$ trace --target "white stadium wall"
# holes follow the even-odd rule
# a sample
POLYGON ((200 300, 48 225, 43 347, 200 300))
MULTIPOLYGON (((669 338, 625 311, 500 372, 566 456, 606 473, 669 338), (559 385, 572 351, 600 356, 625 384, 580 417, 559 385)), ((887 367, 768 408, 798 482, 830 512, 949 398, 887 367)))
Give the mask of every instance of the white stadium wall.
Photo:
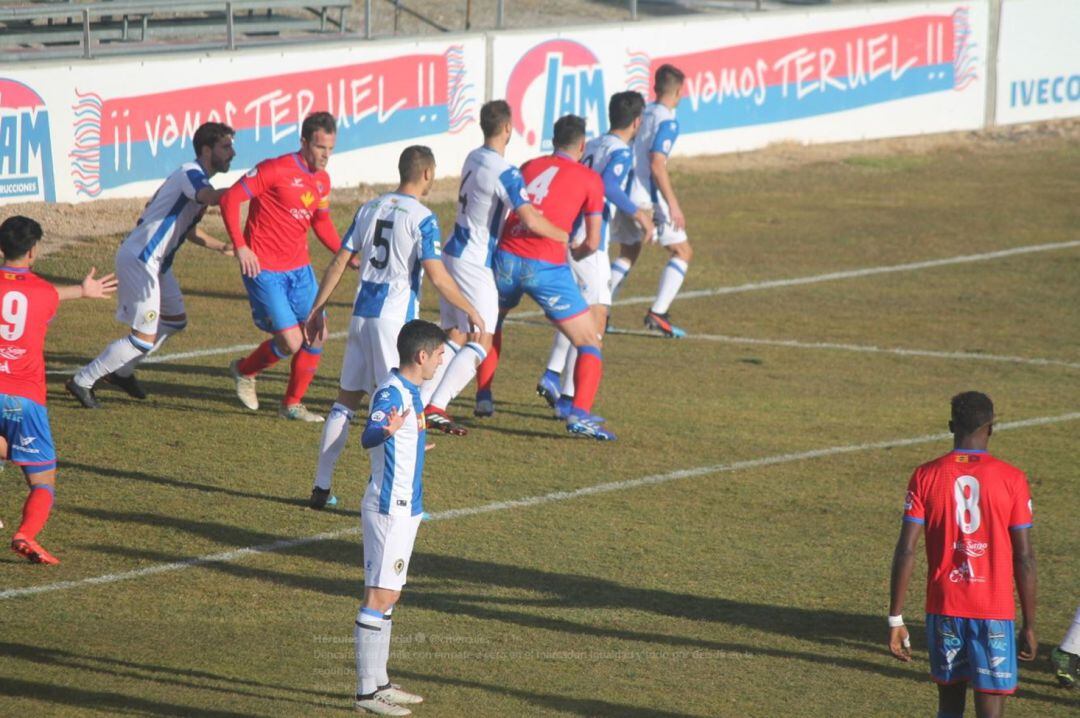
POLYGON ((1039 121, 1080 115, 1080 3, 1075 0, 1004 0, 998 46, 996 122, 1000 124, 1039 121))
POLYGON ((478 140, 477 113, 484 99, 506 97, 515 108, 515 137, 508 154, 517 162, 549 149, 552 119, 568 112, 585 115, 594 134, 606 130, 606 97, 625 88, 649 94, 652 71, 666 61, 681 67, 689 78, 678 112, 682 133, 675 153, 687 155, 749 150, 779 141, 830 142, 981 128, 991 116, 1004 123, 1080 115, 1080 46, 1069 33, 1080 25, 1080 2, 1053 0, 975 0, 875 4, 535 31, 506 32, 407 40, 359 41, 233 52, 194 53, 70 62, 12 64, 0 69, 0 203, 33 200, 80 202, 97 198, 148 196, 168 173, 192 155, 190 136, 199 123, 216 118, 236 127, 238 155, 227 181, 260 160, 298 147, 298 119, 310 111, 330 109, 341 125, 329 171, 336 186, 395 181, 397 154, 407 144, 422 143, 434 148, 442 175, 453 175, 478 140), (990 43, 993 14, 1001 7, 998 42, 990 43))

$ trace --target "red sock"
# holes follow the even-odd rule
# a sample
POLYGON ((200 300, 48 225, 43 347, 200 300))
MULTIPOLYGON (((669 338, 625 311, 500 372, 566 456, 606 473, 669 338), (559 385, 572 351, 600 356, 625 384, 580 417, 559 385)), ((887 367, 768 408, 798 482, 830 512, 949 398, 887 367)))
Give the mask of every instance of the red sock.
POLYGON ((245 376, 254 376, 278 362, 282 358, 275 350, 273 339, 269 339, 261 344, 249 355, 240 361, 237 366, 239 373, 245 376))
POLYGON ((23 508, 22 521, 16 533, 33 540, 44 526, 48 518, 54 499, 52 487, 34 486, 30 491, 23 508))
POLYGON ((598 347, 578 347, 578 355, 574 370, 575 395, 573 401, 573 408, 582 410, 587 413, 591 413, 592 405, 599 386, 603 371, 603 364, 601 352, 598 347))
POLYGON ((283 403, 287 406, 292 406, 300 403, 315 375, 320 362, 322 350, 310 347, 304 346, 293 357, 291 364, 290 375, 283 403))
POLYGON ((490 393, 492 383, 498 364, 501 349, 502 335, 502 331, 500 327, 494 332, 492 346, 485 358, 478 366, 477 371, 477 393, 486 392, 490 393))

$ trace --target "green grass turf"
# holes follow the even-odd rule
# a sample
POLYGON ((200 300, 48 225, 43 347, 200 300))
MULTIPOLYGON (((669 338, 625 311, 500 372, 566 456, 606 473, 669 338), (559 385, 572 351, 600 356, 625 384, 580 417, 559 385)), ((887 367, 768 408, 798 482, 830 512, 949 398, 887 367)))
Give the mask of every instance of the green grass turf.
MULTIPOLYGON (((907 603, 917 660, 899 665, 885 651, 888 570, 905 484, 912 467, 947 450, 945 440, 696 476, 657 485, 423 524, 396 623, 391 675, 429 698, 417 716, 930 716, 937 706, 922 639, 922 558, 907 603)), ((974 387, 993 394, 1003 421, 1057 415, 1080 408, 1077 368, 612 335, 605 348, 606 372, 597 407, 621 438, 611 446, 569 438, 532 393, 551 337, 548 327, 521 321, 508 327, 494 419, 473 420, 467 395, 452 408, 473 431, 468 438, 436 437, 426 476, 427 505, 435 512, 699 467, 944 431, 950 395, 974 387)), ((347 714, 354 685, 351 634, 362 581, 358 535, 345 535, 235 561, 4 600, 0 656, 0 715, 125 715, 308 716, 347 714)), ((353 529, 368 463, 353 434, 335 480, 342 507, 321 514, 305 509, 320 427, 279 422, 272 413, 286 374, 277 368, 259 382, 265 408, 255 415, 240 409, 226 371, 231 354, 147 364, 139 373, 153 397, 138 403, 106 387, 100 412, 77 410, 56 376, 50 377, 50 414, 62 461, 57 506, 41 541, 64 560, 50 569, 0 557, 1 589, 82 579, 292 538, 353 529)), ((702 289, 1073 240, 1080 236, 1080 146, 1060 138, 1015 146, 814 164, 793 169, 676 175, 697 253, 685 288, 702 289)), ((955 266, 680 301, 672 311, 692 333, 1012 355, 1080 362, 1080 251, 1074 248, 955 266)), ((1042 649, 1037 663, 1023 666, 1019 696, 1009 700, 1009 716, 1079 715, 1075 698, 1055 687, 1045 659, 1077 607, 1075 421, 996 434, 992 449, 1029 472, 1035 499, 1042 649)), ((164 354, 258 342, 233 262, 193 246, 176 261, 192 324, 164 354)), ((75 367, 124 330, 112 321, 112 302, 65 302, 49 334, 50 367, 75 367)), ((73 282, 90 263, 108 268, 119 236, 103 237, 42 259, 38 270, 54 279, 73 282)), ((308 400, 323 411, 334 398, 343 345, 333 341, 308 400)), ((622 298, 652 294, 663 254, 649 248, 621 294, 622 298)), ((9 466, 0 482, 0 516, 11 528, 25 493, 18 471, 9 466)), ((354 280, 345 279, 332 312, 332 329, 343 329, 354 280)), ((616 307, 615 325, 637 328, 644 306, 616 307)), ((338 204, 334 220, 344 228, 352 208, 338 204)), ((454 207, 436 205, 446 229, 454 207)), ((320 269, 327 254, 313 244, 320 269)))

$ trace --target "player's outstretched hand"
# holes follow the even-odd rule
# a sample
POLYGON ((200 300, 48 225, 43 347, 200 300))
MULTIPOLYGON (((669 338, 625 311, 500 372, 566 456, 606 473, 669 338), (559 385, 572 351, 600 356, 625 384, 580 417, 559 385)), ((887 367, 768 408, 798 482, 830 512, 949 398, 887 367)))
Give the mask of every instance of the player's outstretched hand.
POLYGON ((1020 647, 1017 655, 1020 661, 1031 661, 1036 658, 1038 647, 1037 640, 1033 628, 1024 625, 1020 632, 1020 647))
POLYGON ((117 281, 113 273, 107 274, 95 279, 96 267, 91 267, 88 273, 81 283, 82 296, 86 298, 108 298, 116 289, 117 285, 117 281))
POLYGON ((242 274, 250 278, 256 277, 260 271, 259 259, 249 247, 240 247, 236 252, 236 257, 241 267, 242 274))
POLYGON ((388 436, 392 436, 403 424, 406 418, 409 415, 410 411, 407 407, 402 413, 398 413, 397 407, 392 407, 388 415, 388 423, 384 430, 386 431, 388 436))
POLYGON ((306 341, 310 344, 312 344, 324 337, 325 327, 325 314, 321 308, 314 308, 305 321, 303 329, 306 341))
POLYGON ((894 628, 890 628, 889 649, 893 656, 903 662, 908 662, 911 660, 910 641, 910 636, 906 626, 899 626, 894 628))

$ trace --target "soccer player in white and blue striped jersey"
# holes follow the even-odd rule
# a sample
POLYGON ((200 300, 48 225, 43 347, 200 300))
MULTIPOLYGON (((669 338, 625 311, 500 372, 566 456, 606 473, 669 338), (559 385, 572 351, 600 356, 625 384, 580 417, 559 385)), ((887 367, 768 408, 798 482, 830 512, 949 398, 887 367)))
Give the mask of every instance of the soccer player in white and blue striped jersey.
POLYGON ((364 599, 356 617, 354 630, 357 677, 356 708, 380 715, 409 715, 410 711, 402 705, 422 703, 424 698, 404 691, 390 682, 387 669, 392 627, 391 614, 405 583, 416 534, 423 515, 423 477, 426 437, 426 425, 419 385, 431 379, 443 359, 445 332, 430 322, 414 320, 405 324, 396 340, 396 350, 402 361, 376 389, 361 441, 362 446, 370 452, 371 473, 361 509, 364 563, 364 599))
MULTIPOLYGON (((479 310, 487 328, 484 332, 475 331, 464 314, 444 299, 441 303, 441 325, 449 334, 447 345, 448 361, 424 388, 425 410, 429 426, 452 435, 463 435, 468 432, 446 413, 447 406, 469 383, 492 347, 499 312, 498 293, 492 269, 493 252, 508 214, 512 209, 531 231, 560 242, 568 241, 567 233, 550 223, 530 202, 520 170, 505 159, 505 150, 512 134, 512 111, 505 100, 494 100, 482 106, 479 120, 485 143, 468 155, 462 169, 455 228, 444 249, 443 262, 464 295, 479 310)), ((491 402, 489 396, 486 403, 479 397, 477 415, 489 415, 491 402)))
MULTIPOLYGON (((581 162, 601 175, 604 185, 605 202, 602 219, 600 244, 596 252, 580 260, 570 257, 570 267, 594 318, 599 338, 604 333, 612 297, 610 287, 611 275, 607 251, 611 237, 633 238, 643 235, 647 241, 653 236, 654 228, 650 213, 636 204, 632 197, 635 180, 633 153, 630 146, 639 130, 645 105, 644 98, 637 92, 627 91, 614 94, 608 103, 609 132, 587 142, 581 162)), ((563 333, 556 330, 547 368, 537 384, 537 393, 555 409, 557 418, 566 420, 574 394, 573 371, 578 353, 563 333)), ((580 223, 570 246, 575 247, 585 238, 584 226, 580 223)))
POLYGON ((429 193, 435 177, 435 157, 428 147, 416 145, 405 148, 399 159, 399 188, 361 206, 343 239, 342 246, 326 270, 311 312, 304 325, 308 338, 318 337, 323 330, 325 306, 351 261, 359 259, 360 278, 348 332, 338 397, 325 421, 310 506, 316 509, 335 503, 330 494, 332 473, 347 439, 350 421, 360 406, 399 361, 395 341, 403 325, 418 316, 421 285, 425 271, 442 297, 482 331, 486 323, 462 293, 441 262, 441 236, 436 215, 419 200, 429 193))
POLYGON ((117 320, 131 327, 130 334, 109 344, 98 357, 83 367, 65 384, 68 390, 85 408, 99 408, 93 386, 103 378, 140 400, 147 395, 134 376, 135 368, 148 354, 157 349, 171 336, 183 330, 187 322, 182 293, 171 268, 175 255, 185 240, 231 255, 231 246, 196 229, 208 205, 216 205, 223 191, 214 189, 208 182, 214 174, 227 172, 234 156, 232 128, 222 123, 208 122, 197 128, 192 140, 197 159, 183 165, 171 174, 159 188, 144 209, 136 226, 119 247, 116 258, 116 274, 119 282, 117 320))

